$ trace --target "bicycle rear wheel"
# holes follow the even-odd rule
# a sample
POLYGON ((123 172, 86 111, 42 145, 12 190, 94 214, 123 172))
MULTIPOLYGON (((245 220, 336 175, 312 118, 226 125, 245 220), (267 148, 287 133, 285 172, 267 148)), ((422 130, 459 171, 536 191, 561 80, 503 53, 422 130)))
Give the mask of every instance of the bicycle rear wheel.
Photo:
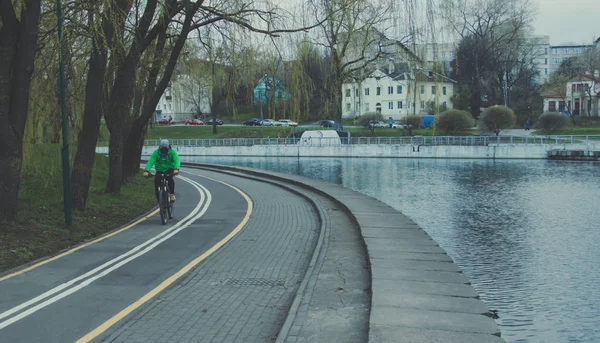
POLYGON ((169 219, 173 219, 174 215, 174 204, 173 202, 169 202, 167 208, 168 217, 169 219))
POLYGON ((162 189, 159 192, 159 204, 161 221, 162 225, 166 225, 168 218, 167 207, 168 209, 168 193, 162 189))

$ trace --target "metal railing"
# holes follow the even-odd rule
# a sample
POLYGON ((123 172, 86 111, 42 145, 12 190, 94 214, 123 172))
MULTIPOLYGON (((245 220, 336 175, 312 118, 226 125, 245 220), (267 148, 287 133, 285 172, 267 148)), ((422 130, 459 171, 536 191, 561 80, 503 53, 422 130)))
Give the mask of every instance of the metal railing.
MULTIPOLYGON (((233 138, 211 139, 170 139, 171 146, 208 147, 262 146, 310 146, 363 145, 399 145, 440 146, 444 145, 465 146, 485 146, 499 144, 583 144, 600 143, 600 135, 580 136, 464 136, 424 136, 402 137, 377 137, 321 138, 313 137, 309 139, 299 138, 233 138)), ((158 146, 159 139, 145 141, 145 146, 158 146)), ((108 146, 108 142, 98 142, 99 147, 108 146)))

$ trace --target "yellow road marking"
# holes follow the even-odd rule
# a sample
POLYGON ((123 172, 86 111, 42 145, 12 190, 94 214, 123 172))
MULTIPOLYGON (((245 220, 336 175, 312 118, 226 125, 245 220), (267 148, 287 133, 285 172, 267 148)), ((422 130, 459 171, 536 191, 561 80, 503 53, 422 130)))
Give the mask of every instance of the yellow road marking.
POLYGON ((159 212, 158 208, 140 219, 125 227, 118 230, 76 247, 68 250, 58 255, 52 257, 30 266, 0 278, 0 282, 24 273, 31 270, 58 259, 73 253, 90 245, 101 241, 111 237, 124 231, 129 229, 154 215, 159 212))
POLYGON ((134 311, 148 301, 171 285, 220 248, 228 242, 242 230, 249 220, 253 209, 253 203, 249 196, 233 185, 207 177, 192 173, 190 173, 198 176, 223 184, 235 190, 242 195, 249 205, 245 216, 241 223, 230 233, 224 238, 213 246, 208 250, 171 276, 149 292, 133 303, 106 321, 88 334, 76 341, 76 343, 80 343, 89 342, 103 333, 119 321, 134 311))

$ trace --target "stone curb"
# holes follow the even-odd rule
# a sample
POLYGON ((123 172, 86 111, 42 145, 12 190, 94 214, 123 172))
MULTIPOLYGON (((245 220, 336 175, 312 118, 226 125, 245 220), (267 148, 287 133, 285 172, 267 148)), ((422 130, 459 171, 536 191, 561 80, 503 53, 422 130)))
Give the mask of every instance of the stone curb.
POLYGON ((369 330, 369 342, 480 342, 501 343, 500 332, 487 307, 476 295, 469 281, 441 248, 414 222, 388 205, 358 192, 323 181, 294 175, 259 170, 251 168, 192 163, 185 163, 189 166, 201 166, 213 169, 239 172, 289 183, 325 196, 338 203, 359 224, 371 266, 372 296, 369 330), (372 238, 375 231, 384 232, 383 239, 372 238), (388 236, 390 230, 394 231, 395 237, 388 236), (422 263, 427 260, 434 263, 422 263))

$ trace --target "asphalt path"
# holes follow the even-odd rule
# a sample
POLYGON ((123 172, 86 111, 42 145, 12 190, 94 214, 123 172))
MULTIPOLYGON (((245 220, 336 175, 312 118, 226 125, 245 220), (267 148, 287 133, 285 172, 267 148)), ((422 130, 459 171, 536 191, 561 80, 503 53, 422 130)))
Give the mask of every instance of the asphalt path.
MULTIPOLYGON (((248 219, 251 200, 240 191, 216 180, 202 179, 201 183, 185 177, 179 177, 176 182, 178 200, 176 204, 175 220, 169 221, 166 226, 161 225, 159 216, 155 214, 135 225, 97 242, 75 248, 59 258, 42 261, 27 268, 0 275, 0 342, 71 342, 76 341, 101 325, 150 292, 173 280, 174 273, 189 265, 208 252, 248 219)), ((152 191, 150 181, 148 192, 152 191)))

